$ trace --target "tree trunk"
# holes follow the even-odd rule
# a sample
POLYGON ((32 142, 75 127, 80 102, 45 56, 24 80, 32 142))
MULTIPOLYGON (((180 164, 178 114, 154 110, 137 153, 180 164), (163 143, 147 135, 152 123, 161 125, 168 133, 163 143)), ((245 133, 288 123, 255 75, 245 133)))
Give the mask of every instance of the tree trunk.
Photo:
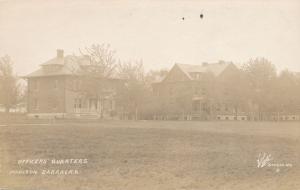
POLYGON ((135 120, 138 120, 138 108, 139 107, 135 106, 135 120))
POLYGON ((238 109, 236 105, 235 108, 235 117, 237 121, 238 112, 238 109))
POLYGON ((102 97, 100 97, 100 118, 103 119, 104 117, 104 113, 103 115, 104 109, 104 102, 102 97))

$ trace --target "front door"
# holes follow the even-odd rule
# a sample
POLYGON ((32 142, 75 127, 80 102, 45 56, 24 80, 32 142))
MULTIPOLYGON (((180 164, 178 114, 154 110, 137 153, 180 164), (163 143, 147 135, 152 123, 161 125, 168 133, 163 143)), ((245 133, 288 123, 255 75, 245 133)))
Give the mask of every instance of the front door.
POLYGON ((95 99, 89 99, 89 111, 92 112, 97 112, 97 100, 95 99))

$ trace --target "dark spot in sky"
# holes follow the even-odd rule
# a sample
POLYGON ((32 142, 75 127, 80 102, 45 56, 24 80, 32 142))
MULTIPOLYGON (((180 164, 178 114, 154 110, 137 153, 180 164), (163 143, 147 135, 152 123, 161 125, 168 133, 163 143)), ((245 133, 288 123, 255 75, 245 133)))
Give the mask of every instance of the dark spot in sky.
POLYGON ((204 16, 201 12, 200 17, 202 20, 204 16))
POLYGON ((183 20, 186 18, 182 17, 182 21, 183 20))

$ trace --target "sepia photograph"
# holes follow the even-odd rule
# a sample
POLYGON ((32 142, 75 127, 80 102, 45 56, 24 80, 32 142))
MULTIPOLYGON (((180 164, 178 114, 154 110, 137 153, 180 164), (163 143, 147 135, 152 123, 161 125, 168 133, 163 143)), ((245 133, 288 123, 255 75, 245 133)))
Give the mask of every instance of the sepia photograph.
POLYGON ((0 0, 0 190, 295 190, 300 190, 300 1, 295 0, 103 0, 0 0))

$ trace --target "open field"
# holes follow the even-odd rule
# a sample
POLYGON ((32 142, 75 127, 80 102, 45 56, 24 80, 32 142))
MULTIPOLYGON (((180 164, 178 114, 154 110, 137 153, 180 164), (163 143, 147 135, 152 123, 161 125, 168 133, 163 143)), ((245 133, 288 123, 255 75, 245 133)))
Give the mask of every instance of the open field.
POLYGON ((234 189, 238 190, 245 189, 278 189, 295 190, 300 189, 300 123, 238 122, 213 122, 147 121, 131 122, 108 121, 100 123, 83 124, 19 125, 0 126, 0 189, 5 187, 18 190, 73 190, 77 189, 90 190, 94 189, 123 190, 160 190, 187 189, 191 190, 212 189, 229 190, 234 189), (36 175, 10 174, 8 172, 27 169, 41 171, 45 169, 61 170, 78 169, 79 175, 36 175), (263 152, 273 155, 272 163, 287 163, 292 165, 281 167, 269 167, 257 168, 257 161, 258 155, 263 152), (50 164, 51 159, 71 159, 73 158, 88 158, 88 164, 64 164, 60 165, 50 164), (16 161, 25 159, 48 159, 46 164, 28 164, 18 165, 16 161))

